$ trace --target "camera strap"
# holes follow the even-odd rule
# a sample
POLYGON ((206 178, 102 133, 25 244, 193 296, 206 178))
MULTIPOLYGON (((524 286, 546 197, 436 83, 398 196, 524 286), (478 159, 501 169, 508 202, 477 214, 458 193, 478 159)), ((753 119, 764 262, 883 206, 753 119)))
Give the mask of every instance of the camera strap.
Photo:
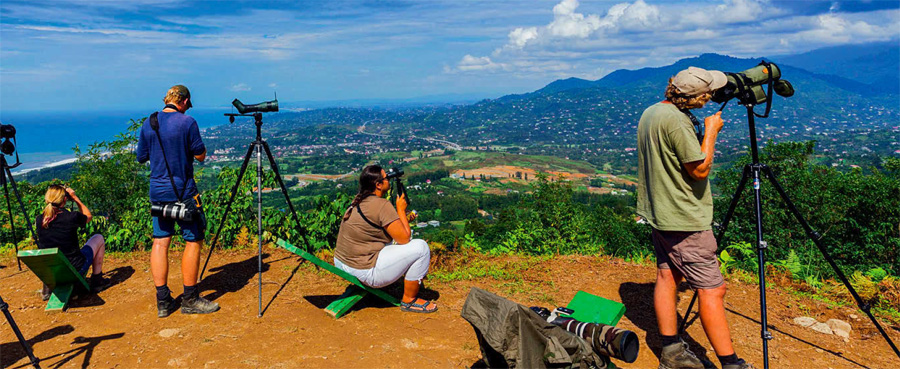
POLYGON ((698 140, 702 145, 704 134, 703 128, 699 121, 693 113, 688 109, 684 109, 680 111, 687 116, 694 126, 694 131, 698 140))
POLYGON ((164 148, 159 131, 158 112, 154 112, 149 116, 150 124, 151 128, 155 131, 163 156, 167 172, 169 178, 175 194, 178 200, 178 202, 182 202, 182 198, 183 194, 186 189, 186 182, 185 185, 185 189, 179 194, 167 160, 164 148))
POLYGON ((356 207, 357 212, 359 213, 363 220, 369 224, 370 225, 381 230, 389 239, 393 239, 392 238, 388 233, 385 228, 373 222, 365 216, 363 212, 362 212, 359 204, 357 204, 356 207))

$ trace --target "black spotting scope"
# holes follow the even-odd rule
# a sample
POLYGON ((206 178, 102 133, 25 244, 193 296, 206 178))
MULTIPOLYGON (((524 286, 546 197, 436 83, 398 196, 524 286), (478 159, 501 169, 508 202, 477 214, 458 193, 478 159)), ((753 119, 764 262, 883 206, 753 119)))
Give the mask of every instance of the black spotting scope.
POLYGON ((256 104, 250 105, 245 105, 235 98, 232 103, 235 108, 237 109, 240 114, 244 114, 257 112, 261 113, 268 112, 278 112, 278 103, 277 99, 256 104))

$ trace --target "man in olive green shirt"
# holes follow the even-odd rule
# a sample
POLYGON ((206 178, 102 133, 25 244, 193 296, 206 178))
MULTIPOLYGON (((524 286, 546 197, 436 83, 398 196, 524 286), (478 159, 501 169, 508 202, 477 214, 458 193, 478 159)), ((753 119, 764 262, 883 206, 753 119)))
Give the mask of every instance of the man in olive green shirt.
POLYGON ((693 354, 677 334, 677 286, 684 279, 698 292, 700 316, 703 327, 724 369, 738 369, 753 368, 750 364, 739 358, 734 351, 724 309, 725 286, 716 255, 717 243, 711 230, 713 207, 708 178, 713 160, 716 138, 723 125, 720 112, 705 119, 705 135, 699 143, 687 113, 689 109, 699 108, 709 101, 713 91, 724 86, 728 78, 722 72, 690 67, 670 79, 666 91, 666 100, 648 107, 641 117, 638 128, 638 147, 639 175, 637 213, 653 227, 653 242, 658 264, 657 280, 654 293, 654 304, 663 346, 660 357, 660 369, 703 368, 708 366, 693 354))

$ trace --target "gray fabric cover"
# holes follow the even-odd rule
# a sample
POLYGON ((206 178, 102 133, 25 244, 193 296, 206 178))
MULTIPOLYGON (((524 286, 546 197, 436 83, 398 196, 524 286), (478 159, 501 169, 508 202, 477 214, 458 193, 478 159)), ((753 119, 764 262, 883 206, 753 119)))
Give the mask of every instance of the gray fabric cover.
POLYGON ((547 322, 528 308, 478 288, 471 288, 461 314, 474 328, 487 366, 493 368, 592 368, 596 367, 605 368, 608 361, 595 354, 587 342, 555 325, 547 322))

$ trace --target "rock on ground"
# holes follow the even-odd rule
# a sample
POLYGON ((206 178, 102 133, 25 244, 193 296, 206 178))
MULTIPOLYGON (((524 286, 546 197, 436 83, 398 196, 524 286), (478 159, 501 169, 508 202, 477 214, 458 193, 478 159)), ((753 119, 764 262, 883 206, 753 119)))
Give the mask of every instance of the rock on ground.
POLYGON ((852 329, 851 325, 844 321, 837 319, 829 319, 826 323, 832 330, 835 334, 841 337, 845 338, 849 338, 849 334, 852 329))
POLYGON ((816 323, 817 323, 816 319, 809 317, 798 317, 793 320, 795 324, 805 327, 808 327, 816 323))
POLYGON ((831 328, 825 323, 818 323, 814 324, 809 328, 811 329, 817 332, 818 332, 831 335, 833 332, 831 328))
POLYGON ((170 328, 168 329, 164 329, 159 332, 159 336, 164 337, 162 338, 167 338, 171 337, 175 335, 181 330, 178 329, 170 328))

